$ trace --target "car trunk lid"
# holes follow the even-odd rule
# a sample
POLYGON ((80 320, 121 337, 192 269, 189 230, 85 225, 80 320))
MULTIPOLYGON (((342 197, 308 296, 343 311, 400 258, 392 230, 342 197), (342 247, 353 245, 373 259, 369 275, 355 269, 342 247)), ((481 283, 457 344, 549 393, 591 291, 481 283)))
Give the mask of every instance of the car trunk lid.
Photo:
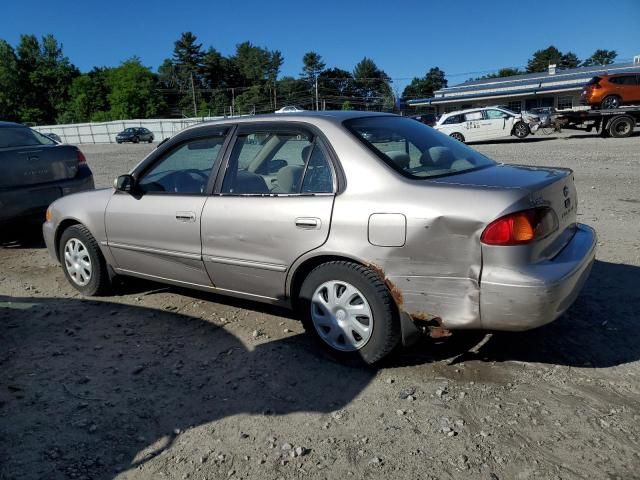
POLYGON ((577 197, 573 173, 571 169, 557 168, 543 168, 527 166, 506 165, 500 164, 491 167, 456 175, 446 177, 434 180, 438 183, 456 184, 487 189, 513 190, 522 193, 516 195, 516 201, 501 212, 496 212, 496 218, 516 211, 539 207, 547 207, 553 210, 558 220, 558 229, 548 236, 527 245, 530 253, 529 261, 535 261, 553 258, 568 243, 575 232, 577 215, 577 197))
POLYGON ((32 145, 34 146, 11 147, 0 149, 0 188, 27 186, 74 178, 77 174, 80 161, 79 151, 75 146, 65 145, 32 145))

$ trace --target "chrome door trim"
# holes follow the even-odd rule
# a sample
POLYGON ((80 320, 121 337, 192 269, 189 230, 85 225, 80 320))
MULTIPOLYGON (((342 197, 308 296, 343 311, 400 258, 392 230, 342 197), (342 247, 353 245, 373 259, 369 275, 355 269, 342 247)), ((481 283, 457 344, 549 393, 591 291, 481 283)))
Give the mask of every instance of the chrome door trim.
POLYGON ((247 260, 226 257, 208 256, 203 256, 204 261, 229 265, 238 266, 242 266, 267 270, 279 272, 284 272, 288 269, 286 265, 276 264, 264 262, 259 262, 247 260))
POLYGON ((183 252, 171 251, 167 250, 148 247, 111 242, 106 242, 106 245, 113 248, 119 248, 123 249, 128 250, 167 256, 196 260, 202 260, 201 254, 195 254, 183 252))
POLYGON ((242 298, 259 299, 271 303, 282 304, 282 299, 243 292, 234 290, 220 288, 210 285, 206 285, 182 281, 154 275, 139 272, 120 268, 114 268, 116 273, 154 280, 176 285, 182 285, 216 293, 221 293, 242 298))

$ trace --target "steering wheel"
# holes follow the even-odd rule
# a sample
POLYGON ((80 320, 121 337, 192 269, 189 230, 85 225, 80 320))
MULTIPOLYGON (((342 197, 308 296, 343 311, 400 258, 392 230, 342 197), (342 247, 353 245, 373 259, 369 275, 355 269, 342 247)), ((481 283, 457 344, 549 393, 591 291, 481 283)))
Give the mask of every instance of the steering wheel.
POLYGON ((172 176, 173 178, 173 191, 179 193, 201 193, 206 185, 209 177, 208 173, 205 173, 197 169, 187 169, 175 172, 172 176), (193 178, 190 174, 194 174, 202 178, 201 182, 193 178))

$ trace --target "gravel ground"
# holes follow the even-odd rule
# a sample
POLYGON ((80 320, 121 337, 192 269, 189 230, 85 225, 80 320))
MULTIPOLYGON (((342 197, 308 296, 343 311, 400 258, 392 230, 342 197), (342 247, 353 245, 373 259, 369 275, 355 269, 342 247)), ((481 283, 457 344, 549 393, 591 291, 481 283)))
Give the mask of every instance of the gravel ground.
MULTIPOLYGON (((0 479, 116 478, 120 479, 333 478, 625 479, 640 478, 640 136, 610 139, 564 135, 475 145, 477 149, 502 162, 573 167, 580 199, 579 220, 595 227, 600 237, 598 260, 581 296, 563 318, 535 331, 513 334, 458 334, 439 342, 428 340, 399 352, 374 371, 332 363, 302 332, 301 326, 290 313, 261 305, 139 281, 123 281, 114 297, 83 299, 67 284, 59 267, 46 254, 35 231, 3 236, 0 260, 0 479)), ((99 186, 105 186, 140 160, 153 145, 84 145, 83 149, 99 186)))

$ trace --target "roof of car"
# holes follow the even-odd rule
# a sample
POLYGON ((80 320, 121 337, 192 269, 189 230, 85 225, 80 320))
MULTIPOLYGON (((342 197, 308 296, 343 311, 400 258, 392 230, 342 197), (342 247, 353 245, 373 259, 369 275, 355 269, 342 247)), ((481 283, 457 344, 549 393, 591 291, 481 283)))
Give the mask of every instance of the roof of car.
POLYGON ((498 106, 487 106, 485 107, 480 107, 454 111, 443 114, 443 117, 447 117, 453 115, 463 114, 465 113, 491 109, 506 110, 505 108, 498 106))
POLYGON ((346 120, 356 118, 380 116, 398 116, 398 115, 382 112, 376 112, 331 110, 325 111, 313 111, 293 112, 285 115, 279 114, 265 114, 237 117, 230 117, 216 120, 208 121, 191 126, 190 129, 204 126, 229 124, 238 123, 246 123, 266 121, 276 121, 280 122, 295 121, 306 121, 311 123, 315 120, 321 119, 335 123, 340 123, 346 120))
POLYGON ((3 121, 0 121, 0 128, 5 127, 25 127, 25 125, 19 123, 3 121))

